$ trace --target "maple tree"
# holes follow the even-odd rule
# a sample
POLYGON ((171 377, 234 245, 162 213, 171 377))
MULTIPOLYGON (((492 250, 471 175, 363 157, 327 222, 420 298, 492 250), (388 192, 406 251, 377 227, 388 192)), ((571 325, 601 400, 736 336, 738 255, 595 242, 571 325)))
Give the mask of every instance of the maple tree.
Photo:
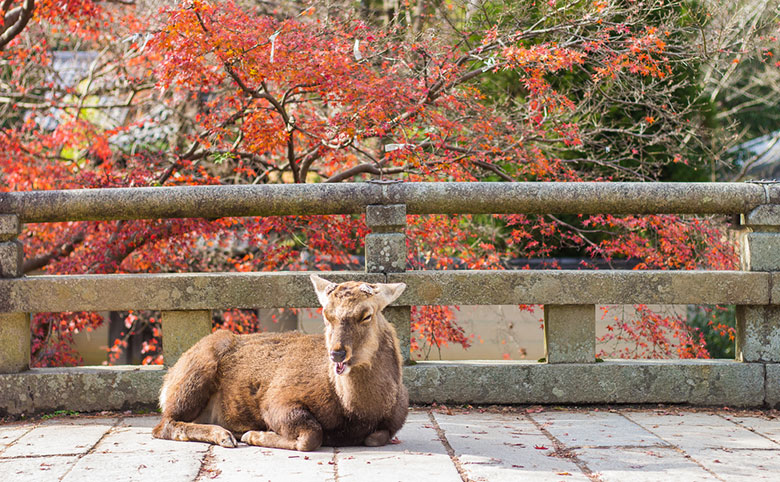
MULTIPOLYGON (((531 5, 496 2, 393 3, 392 13, 379 14, 370 1, 359 8, 318 2, 272 6, 196 0, 165 6, 75 1, 37 3, 36 12, 2 50, 4 92, 0 107, 0 190, 14 190, 219 184, 341 182, 377 178, 416 181, 511 181, 652 180, 695 171, 695 150, 686 139, 700 134, 693 73, 698 58, 689 43, 694 29, 685 19, 685 2, 553 1, 531 5)), ((87 273, 360 268, 359 256, 367 229, 361 216, 292 217, 153 220, 26 225, 23 236, 26 272, 87 273)), ((735 253, 718 218, 514 215, 510 216, 409 216, 409 268, 414 269, 503 269, 509 258, 546 258, 555 269, 555 253, 574 252, 605 260, 636 258, 641 269, 734 269, 735 253)), ((639 306, 640 320, 615 326, 609 340, 629 340, 638 347, 630 356, 707 356, 702 336, 681 319, 661 316, 639 306)), ((104 322, 96 313, 36 314, 32 357, 37 364, 73 364, 79 360, 70 347, 73 331, 88 329, 104 322)), ((453 343, 469 346, 471 339, 453 320, 451 307, 413 308, 414 349, 453 343)), ((145 363, 159 363, 159 323, 153 313, 124 314, 125 331, 110 350, 114 360, 131 334, 148 329, 152 335, 144 344, 145 363)), ((217 324, 241 332, 257 330, 257 317, 252 311, 232 310, 217 315, 217 324)))

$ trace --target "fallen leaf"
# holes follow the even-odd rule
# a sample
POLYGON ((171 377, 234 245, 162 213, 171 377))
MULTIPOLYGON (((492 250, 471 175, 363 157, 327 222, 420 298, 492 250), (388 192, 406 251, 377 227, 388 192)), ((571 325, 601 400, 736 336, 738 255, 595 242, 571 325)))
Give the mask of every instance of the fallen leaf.
POLYGON ((548 447, 547 447, 543 445, 535 445, 534 447, 535 449, 544 450, 548 450, 548 447))

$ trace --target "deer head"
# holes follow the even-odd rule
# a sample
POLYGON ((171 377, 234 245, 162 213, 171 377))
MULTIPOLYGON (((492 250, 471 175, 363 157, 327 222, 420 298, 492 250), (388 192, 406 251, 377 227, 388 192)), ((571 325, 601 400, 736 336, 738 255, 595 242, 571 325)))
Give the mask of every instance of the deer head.
POLYGON ((339 284, 334 283, 315 275, 310 276, 323 311, 326 345, 335 375, 345 376, 354 368, 363 364, 370 364, 379 345, 381 325, 387 323, 380 311, 400 296, 406 287, 404 283, 385 284, 381 283, 372 284, 352 281, 339 284))

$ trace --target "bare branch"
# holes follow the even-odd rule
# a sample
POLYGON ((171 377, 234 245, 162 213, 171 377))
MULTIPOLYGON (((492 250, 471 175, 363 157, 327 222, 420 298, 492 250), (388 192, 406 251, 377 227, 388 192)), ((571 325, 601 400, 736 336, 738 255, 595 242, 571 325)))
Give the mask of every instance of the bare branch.
MULTIPOLYGON (((6 12, 4 19, 4 28, 0 36, 0 51, 13 39, 20 34, 32 17, 35 7, 35 0, 24 0, 22 5, 6 12)), ((10 2, 6 1, 2 6, 7 8, 10 2)))

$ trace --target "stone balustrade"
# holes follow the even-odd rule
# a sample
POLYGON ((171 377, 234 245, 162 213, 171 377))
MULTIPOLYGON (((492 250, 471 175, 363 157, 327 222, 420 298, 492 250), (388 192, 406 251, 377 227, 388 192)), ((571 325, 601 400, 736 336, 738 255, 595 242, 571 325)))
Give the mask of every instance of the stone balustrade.
POLYGON ((780 407, 780 185, 749 183, 354 183, 327 185, 211 186, 0 193, 0 415, 57 410, 112 410, 154 406, 165 367, 94 367, 30 369, 30 313, 71 311, 160 310, 166 366, 174 362, 182 352, 211 330, 211 310, 238 308, 311 307, 318 304, 306 272, 208 273, 21 276, 22 248, 17 239, 21 223, 152 218, 295 215, 364 213, 371 232, 365 239, 366 272, 331 272, 323 275, 334 281, 405 282, 409 288, 385 313, 398 332, 407 366, 404 374, 412 402, 495 403, 679 403, 683 404, 780 407), (617 271, 533 270, 511 271, 406 271, 406 215, 431 213, 670 214, 729 214, 741 217, 741 271, 617 271), (595 355, 595 304, 737 304, 737 360, 607 360, 598 364, 595 355), (546 362, 409 362, 410 306, 451 305, 544 304, 546 362))

